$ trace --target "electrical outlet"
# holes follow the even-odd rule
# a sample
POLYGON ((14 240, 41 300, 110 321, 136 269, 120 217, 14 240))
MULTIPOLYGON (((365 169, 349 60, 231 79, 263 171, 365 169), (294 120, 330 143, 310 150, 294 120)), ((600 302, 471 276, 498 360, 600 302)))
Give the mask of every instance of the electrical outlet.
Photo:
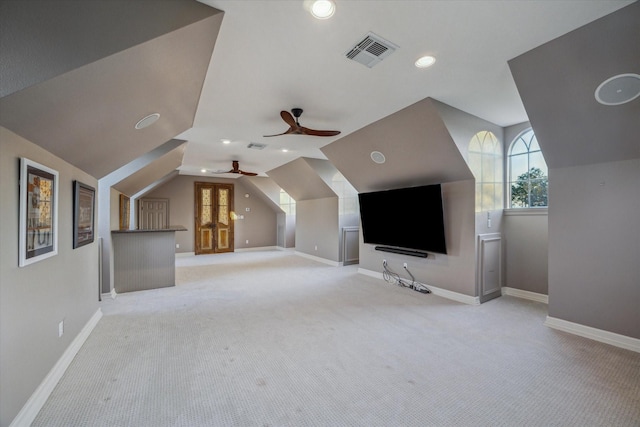
POLYGON ((180 245, 178 244, 176 244, 176 249, 179 249, 180 247, 180 245))
POLYGON ((245 243, 248 244, 249 244, 249 240, 246 240, 245 243))
POLYGON ((59 337, 62 337, 64 333, 64 320, 63 320, 59 322, 58 333, 59 337))
POLYGON ((318 250, 318 246, 316 245, 315 244, 314 250, 317 251, 318 250))
POLYGON ((405 268, 405 270, 408 266, 409 265, 405 262, 404 264, 403 262, 403 268, 405 268))

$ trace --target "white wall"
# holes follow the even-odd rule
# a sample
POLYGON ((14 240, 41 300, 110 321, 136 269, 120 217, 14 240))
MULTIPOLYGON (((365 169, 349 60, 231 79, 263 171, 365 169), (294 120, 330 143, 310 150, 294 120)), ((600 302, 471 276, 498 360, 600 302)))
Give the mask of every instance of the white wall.
POLYGON ((73 249, 73 181, 78 180, 97 189, 97 180, 39 147, 0 126, 0 218, 0 338, 0 426, 8 426, 85 325, 98 310, 99 284, 98 243, 97 237, 92 244, 73 249), (22 156, 59 171, 58 254, 22 268, 18 268, 18 252, 19 160, 22 156), (64 320, 64 335, 58 338, 58 324, 64 320))

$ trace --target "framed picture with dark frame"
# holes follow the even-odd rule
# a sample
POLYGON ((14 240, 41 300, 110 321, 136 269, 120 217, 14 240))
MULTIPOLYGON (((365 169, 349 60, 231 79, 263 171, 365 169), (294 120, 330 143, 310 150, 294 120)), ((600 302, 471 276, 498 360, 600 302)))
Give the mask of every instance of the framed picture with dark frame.
POLYGON ((19 221, 19 255, 18 259, 19 267, 23 267, 50 257, 56 255, 58 250, 58 172, 46 166, 26 158, 21 158, 20 162, 19 221))
POLYGON ((124 194, 120 194, 119 201, 119 226, 120 230, 128 230, 130 227, 130 198, 124 194))
POLYGON ((73 189, 74 197, 74 210, 73 233, 73 247, 74 249, 94 242, 95 228, 94 214, 95 200, 95 188, 75 180, 73 189))

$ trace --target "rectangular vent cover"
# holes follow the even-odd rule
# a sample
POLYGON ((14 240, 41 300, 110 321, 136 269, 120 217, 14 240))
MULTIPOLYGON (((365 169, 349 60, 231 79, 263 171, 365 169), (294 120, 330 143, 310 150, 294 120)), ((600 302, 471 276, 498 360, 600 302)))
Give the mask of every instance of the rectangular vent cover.
POLYGON ((393 53, 398 47, 398 46, 378 36, 371 32, 369 32, 362 40, 345 53, 345 56, 349 59, 353 60, 371 68, 393 53))
POLYGON ((262 150, 263 149, 267 146, 266 144, 254 143, 253 142, 248 144, 247 148, 252 149, 262 150))

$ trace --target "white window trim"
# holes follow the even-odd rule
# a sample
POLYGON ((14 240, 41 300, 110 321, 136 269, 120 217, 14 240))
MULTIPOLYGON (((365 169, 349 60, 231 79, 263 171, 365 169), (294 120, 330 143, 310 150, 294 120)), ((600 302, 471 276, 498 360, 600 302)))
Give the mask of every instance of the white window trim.
POLYGON ((544 216, 548 215, 548 207, 539 207, 535 208, 507 208, 502 211, 505 216, 531 216, 544 215, 544 216))

